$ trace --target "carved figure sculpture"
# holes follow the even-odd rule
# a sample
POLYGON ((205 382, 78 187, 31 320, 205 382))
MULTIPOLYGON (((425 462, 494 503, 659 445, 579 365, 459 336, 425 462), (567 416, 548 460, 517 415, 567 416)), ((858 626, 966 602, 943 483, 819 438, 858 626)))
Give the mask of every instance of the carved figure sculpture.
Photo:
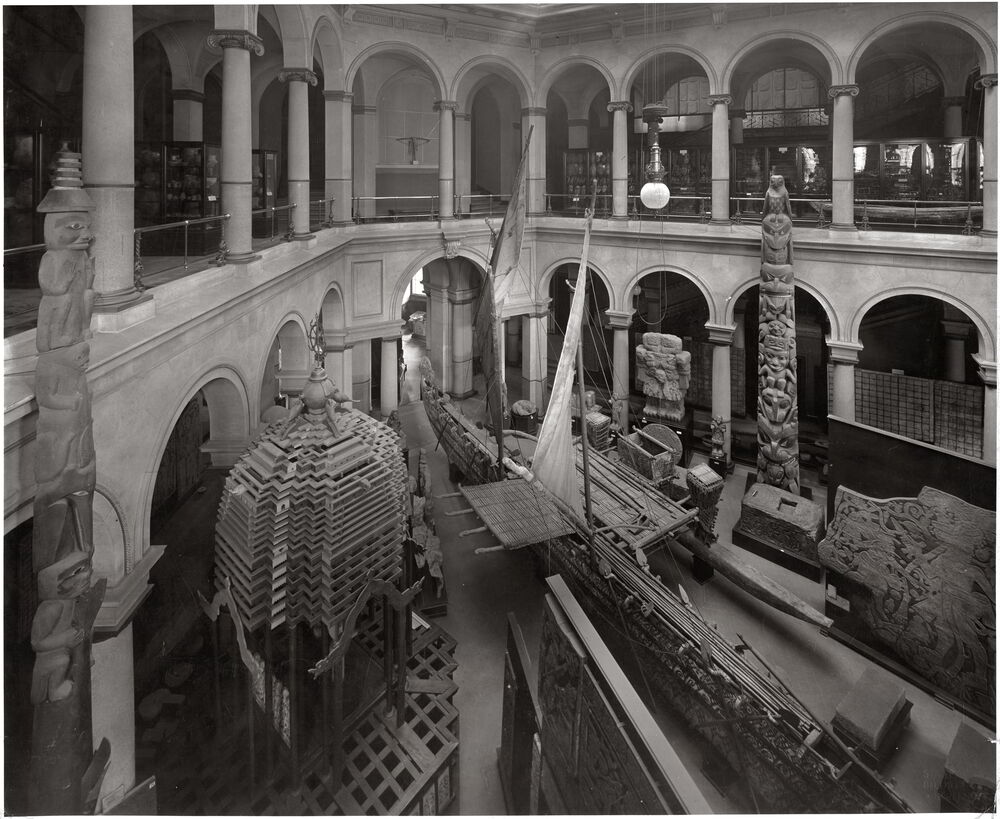
POLYGON ((660 417, 678 421, 682 420, 685 412, 684 399, 690 382, 691 354, 682 348, 682 340, 674 335, 644 332, 641 343, 636 349, 637 362, 644 370, 645 378, 642 389, 647 397, 644 413, 648 417, 660 417))
POLYGON ((792 222, 788 193, 782 176, 774 175, 766 195, 762 223, 759 311, 758 358, 758 481, 798 494, 799 486, 796 355, 792 234, 792 222))
POLYGON ((724 447, 726 428, 726 424, 722 415, 712 416, 710 425, 711 435, 711 450, 710 457, 717 461, 726 459, 724 447))
POLYGON ((42 293, 39 309, 36 343, 39 353, 70 345, 86 337, 91 321, 94 294, 92 287, 94 277, 93 260, 88 251, 92 240, 90 215, 85 211, 51 214, 45 218, 44 234, 47 250, 42 259, 39 270, 39 283, 42 293))
POLYGON ((91 569, 89 554, 74 552, 38 572, 38 587, 41 601, 34 617, 31 630, 31 643, 36 655, 31 687, 31 703, 39 704, 47 700, 53 702, 65 699, 73 692, 73 682, 68 677, 72 648, 81 643, 86 635, 75 618, 76 600, 90 587, 91 569))

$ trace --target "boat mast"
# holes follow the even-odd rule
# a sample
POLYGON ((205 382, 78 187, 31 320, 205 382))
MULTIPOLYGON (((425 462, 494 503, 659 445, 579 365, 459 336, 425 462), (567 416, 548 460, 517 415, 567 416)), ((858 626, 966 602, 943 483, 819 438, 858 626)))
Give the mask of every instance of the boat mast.
MULTIPOLYGON (((583 328, 588 325, 588 317, 586 299, 587 294, 586 283, 590 273, 584 270, 581 285, 584 289, 583 313, 581 323, 581 332, 577 347, 577 377, 584 485, 585 509, 590 557, 595 566, 597 562, 594 541, 594 531, 589 468, 589 444, 587 435, 583 351, 583 328)), ((586 212, 585 240, 582 264, 586 264, 592 220, 596 209, 596 200, 597 180, 595 179, 590 207, 586 212)))

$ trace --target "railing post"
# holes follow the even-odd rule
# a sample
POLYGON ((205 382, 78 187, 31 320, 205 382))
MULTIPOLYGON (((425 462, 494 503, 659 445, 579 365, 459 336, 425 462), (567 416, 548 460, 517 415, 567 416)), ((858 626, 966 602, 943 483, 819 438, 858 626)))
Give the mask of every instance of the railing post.
POLYGON ((738 225, 742 224, 742 218, 741 201, 738 197, 736 200, 736 212, 731 218, 732 223, 738 225))
POLYGON ((972 235, 974 231, 974 226, 971 214, 971 202, 967 202, 967 214, 964 227, 962 231, 963 235, 972 235))
POLYGON ((294 236, 294 228, 292 211, 297 207, 297 203, 292 203, 287 209, 287 230, 284 238, 287 241, 291 241, 294 236))
POLYGON ((189 247, 188 243, 189 239, 189 220, 184 220, 184 259, 183 266, 184 270, 188 270, 188 266, 189 247))
POLYGON ((141 259, 141 239, 142 235, 141 231, 135 231, 134 236, 134 287, 140 293, 144 292, 145 288, 142 279, 144 268, 141 259))
POLYGON ((225 264, 229 249, 225 237, 225 231, 226 225, 231 215, 227 214, 220 220, 220 237, 219 248, 214 260, 215 266, 221 266, 225 264))
POLYGON ((867 209, 867 201, 863 201, 863 208, 862 221, 860 229, 863 230, 869 230, 870 228, 867 209))

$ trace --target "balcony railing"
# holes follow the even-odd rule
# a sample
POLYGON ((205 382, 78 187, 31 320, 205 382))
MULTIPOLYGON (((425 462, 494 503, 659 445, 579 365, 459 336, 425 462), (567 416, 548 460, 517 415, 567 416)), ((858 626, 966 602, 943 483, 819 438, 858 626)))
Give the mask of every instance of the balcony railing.
POLYGON ((254 210, 251 212, 253 228, 253 236, 267 239, 272 241, 279 237, 289 241, 293 236, 292 212, 296 207, 295 203, 254 210))
POLYGON ((494 194, 455 194, 455 216, 459 218, 486 217, 503 216, 510 197, 494 194))
POLYGON ((311 200, 309 203, 309 214, 310 212, 309 224, 310 230, 313 230, 331 227, 334 220, 333 213, 334 199, 325 199, 311 200))
MULTIPOLYGON (((832 203, 829 199, 809 198, 789 198, 792 214, 793 224, 822 228, 830 226, 832 203)), ((763 196, 738 196, 730 198, 730 222, 734 224, 760 224, 765 200, 763 196)))
POLYGON ((439 212, 439 197, 435 195, 421 195, 417 196, 365 196, 353 197, 353 221, 358 224, 385 221, 393 222, 431 220, 436 219, 439 212))
POLYGON ((216 265, 224 265, 228 249, 225 239, 225 227, 231 214, 220 215, 138 228, 134 229, 134 285, 140 292, 144 290, 143 275, 145 271, 143 260, 144 243, 153 245, 149 255, 182 256, 182 269, 187 270, 192 260, 211 258, 216 265), (197 230, 192 236, 192 228, 197 230))

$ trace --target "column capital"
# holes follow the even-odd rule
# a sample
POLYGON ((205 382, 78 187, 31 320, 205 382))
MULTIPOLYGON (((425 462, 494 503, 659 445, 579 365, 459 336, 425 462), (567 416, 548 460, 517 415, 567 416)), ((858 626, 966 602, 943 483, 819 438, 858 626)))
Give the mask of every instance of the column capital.
POLYGON ((706 323, 704 326, 708 334, 708 342, 717 346, 732 346, 736 325, 717 325, 706 323))
POLYGON ((207 36, 207 43, 210 48, 239 48, 252 51, 258 56, 264 56, 264 49, 263 40, 258 36, 247 30, 228 29, 214 30, 207 36))
POLYGON ((173 102, 184 101, 190 101, 200 103, 204 103, 206 95, 202 92, 191 89, 174 89, 170 92, 173 102))
POLYGON ((355 114, 368 115, 377 113, 377 107, 373 105, 366 105, 352 104, 352 113, 355 114))
POLYGON ((996 389, 997 383, 997 362, 985 359, 978 353, 972 355, 973 359, 979 367, 978 373, 985 386, 988 388, 996 389))
POLYGON ((536 116, 547 117, 547 108, 543 107, 526 107, 521 109, 521 113, 522 117, 527 116, 536 116))
POLYGON ((855 84, 847 84, 843 85, 836 85, 828 87, 828 97, 834 99, 839 96, 846 95, 852 97, 857 97, 860 92, 859 86, 855 84))
POLYGON ((635 310, 617 311, 608 309, 604 311, 607 319, 608 325, 611 329, 618 330, 626 330, 630 327, 635 310))
POLYGON ((996 73, 983 75, 979 79, 974 82, 974 88, 976 89, 996 87, 998 82, 998 75, 996 73))
POLYGON ((444 110, 456 111, 458 107, 458 103, 456 101, 440 100, 436 100, 433 105, 435 111, 446 111, 444 110))
POLYGON ((622 100, 620 101, 613 101, 608 103, 607 107, 607 111, 611 113, 622 111, 628 113, 633 111, 633 105, 628 101, 622 100))
POLYGON ((836 340, 827 337, 826 342, 828 350, 829 358, 832 362, 842 364, 857 365, 859 360, 859 354, 863 348, 862 343, 848 341, 836 340))
POLYGON ((305 82, 312 86, 316 86, 318 81, 317 75, 311 70, 307 68, 286 67, 279 70, 278 77, 279 82, 289 82, 296 81, 305 82))
POLYGON ((546 318, 549 314, 551 298, 546 298, 541 302, 530 305, 528 310, 523 314, 531 318, 546 318))
POLYGON ((323 90, 324 99, 327 101, 347 103, 353 103, 354 97, 353 93, 341 90, 323 90))
POLYGON ((383 344, 394 343, 398 341, 402 338, 402 331, 394 334, 386 334, 381 337, 381 341, 383 344))
POLYGON ((728 106, 733 104, 734 100, 732 96, 728 94, 717 94, 708 96, 708 100, 711 106, 722 105, 728 106))

